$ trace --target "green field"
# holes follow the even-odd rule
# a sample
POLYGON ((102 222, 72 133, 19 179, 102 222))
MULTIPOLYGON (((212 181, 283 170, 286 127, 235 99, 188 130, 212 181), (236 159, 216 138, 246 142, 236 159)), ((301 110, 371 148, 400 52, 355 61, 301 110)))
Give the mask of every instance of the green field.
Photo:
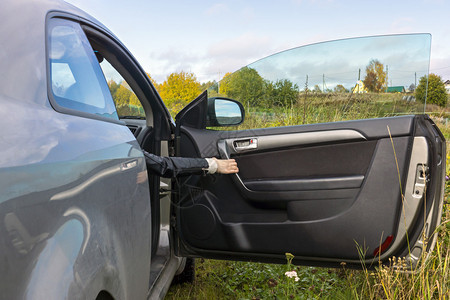
MULTIPOLYGON (((438 231, 439 236, 437 244, 426 263, 420 265, 416 271, 407 273, 397 271, 392 267, 403 264, 401 260, 392 261, 390 266, 379 266, 374 270, 349 270, 343 265, 338 269, 315 268, 289 265, 288 260, 285 265, 278 265, 244 262, 234 262, 196 259, 196 280, 190 284, 173 285, 165 299, 450 299, 450 206, 448 199, 450 190, 449 181, 447 181, 442 224, 438 231), (298 281, 285 275, 285 271, 297 271, 298 281)), ((284 126, 392 116, 423 112, 423 103, 407 103, 400 94, 361 94, 357 95, 341 94, 331 95, 301 95, 296 103, 286 107, 275 107, 269 108, 259 107, 247 109, 245 122, 237 129, 284 126)), ((450 141, 449 106, 444 108, 428 105, 426 109, 446 137, 448 150, 450 141)), ((447 174, 449 174, 450 156, 447 151, 447 174)))

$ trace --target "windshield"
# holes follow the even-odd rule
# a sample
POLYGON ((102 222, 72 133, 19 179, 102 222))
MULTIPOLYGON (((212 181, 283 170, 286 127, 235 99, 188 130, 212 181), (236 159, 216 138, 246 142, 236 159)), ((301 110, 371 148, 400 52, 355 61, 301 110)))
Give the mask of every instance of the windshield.
POLYGON ((404 114, 423 113, 426 107, 426 86, 423 98, 418 99, 415 91, 421 78, 428 74, 430 54, 431 34, 410 34, 404 35, 380 36, 348 39, 319 43, 292 49, 278 53, 257 61, 231 74, 226 74, 218 84, 209 88, 209 97, 218 96, 226 96, 240 101, 246 109, 248 120, 257 115, 268 126, 290 125, 358 119, 384 117, 404 114))

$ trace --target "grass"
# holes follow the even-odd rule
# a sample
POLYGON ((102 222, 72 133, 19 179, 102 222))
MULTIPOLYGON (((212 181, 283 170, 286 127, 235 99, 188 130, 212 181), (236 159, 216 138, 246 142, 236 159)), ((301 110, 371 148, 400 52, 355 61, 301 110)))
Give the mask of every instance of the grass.
MULTIPOLYGON (((285 265, 197 259, 195 283, 191 284, 173 285, 165 299, 450 299, 450 205, 449 201, 450 185, 448 180, 445 191, 445 201, 441 225, 435 232, 439 235, 433 253, 422 253, 423 257, 430 255, 426 263, 421 263, 414 272, 399 272, 398 267, 404 265, 405 261, 399 258, 390 259, 389 265, 380 265, 374 270, 349 270, 343 263, 339 269, 316 268, 290 265, 289 256, 285 265), (288 271, 295 271, 297 275, 290 278, 284 274, 288 271)), ((311 97, 306 106, 301 101, 289 108, 277 107, 270 110, 259 108, 247 114, 246 122, 237 129, 244 129, 314 123, 399 115, 423 111, 422 103, 407 103, 398 95, 377 96, 368 94, 351 98, 340 95, 331 100, 324 97, 311 97)), ((447 149, 450 145, 450 125, 448 121, 450 108, 441 108, 428 105, 427 109, 447 139, 447 149)), ((450 174, 450 153, 446 152, 447 165, 446 174, 450 174)))
POLYGON ((394 266, 404 265, 404 260, 396 258, 390 261, 390 265, 381 265, 372 271, 365 269, 361 271, 347 269, 343 263, 341 269, 332 269, 270 264, 197 259, 196 278, 193 284, 172 285, 165 299, 302 299, 450 299, 450 208, 448 204, 444 207, 443 224, 439 229, 438 241, 431 257, 414 272, 398 272, 394 266), (295 270, 298 275, 298 281, 285 275, 286 270, 295 270))
MULTIPOLYGON (((279 107, 261 108, 263 107, 250 108, 250 111, 246 111, 246 119, 244 123, 237 128, 226 128, 234 130, 284 126, 320 123, 386 117, 410 114, 423 113, 423 104, 418 102, 405 102, 401 94, 360 94, 356 95, 342 94, 324 94, 322 95, 313 95, 305 99, 301 95, 298 102, 288 107, 279 107)), ((441 108, 435 105, 427 105, 427 112, 432 112, 432 115, 438 118, 448 118, 450 115, 450 108, 441 108)))
POLYGON ((196 279, 194 284, 173 285, 165 299, 263 299, 278 299, 291 298, 291 294, 294 298, 305 299, 317 298, 326 299, 334 299, 337 291, 344 295, 345 289, 345 273, 341 270, 306 267, 290 267, 289 271, 295 270, 299 279, 296 283, 295 278, 290 278, 285 275, 288 269, 287 265, 279 265, 259 263, 210 260, 197 259, 196 279))

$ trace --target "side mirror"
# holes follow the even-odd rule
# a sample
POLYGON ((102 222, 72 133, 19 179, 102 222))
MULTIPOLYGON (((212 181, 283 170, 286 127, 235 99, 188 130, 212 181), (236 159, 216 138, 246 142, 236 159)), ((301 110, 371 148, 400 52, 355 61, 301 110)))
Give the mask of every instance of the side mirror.
POLYGON ((244 109, 241 103, 237 101, 232 99, 219 97, 213 98, 208 98, 208 107, 206 125, 208 127, 231 126, 239 125, 244 121, 245 113, 244 109))

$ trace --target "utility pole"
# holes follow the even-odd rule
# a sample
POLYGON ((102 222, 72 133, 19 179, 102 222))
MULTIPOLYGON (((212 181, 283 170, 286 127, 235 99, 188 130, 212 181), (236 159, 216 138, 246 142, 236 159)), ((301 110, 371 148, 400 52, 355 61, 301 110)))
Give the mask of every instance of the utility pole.
MULTIPOLYGON (((388 65, 386 65, 386 93, 388 90, 388 84, 389 86, 388 79, 388 65)), ((392 86, 392 83, 391 84, 392 86)))
POLYGON ((415 71, 415 78, 414 89, 418 88, 417 87, 416 80, 417 82, 417 75, 415 71))
POLYGON ((306 75, 305 90, 304 105, 303 109, 304 107, 303 114, 303 124, 307 123, 306 122, 306 105, 308 89, 308 75, 306 75))
POLYGON ((323 73, 323 83, 322 92, 325 92, 325 77, 323 73))
POLYGON ((220 93, 220 84, 221 78, 220 80, 221 76, 221 72, 220 69, 218 73, 219 77, 219 78, 217 82, 218 87, 217 92, 218 93, 220 93))
POLYGON ((358 80, 355 86, 352 91, 352 93, 356 91, 357 93, 361 92, 360 90, 361 86, 360 85, 360 80, 361 70, 359 67, 358 74, 358 80))

